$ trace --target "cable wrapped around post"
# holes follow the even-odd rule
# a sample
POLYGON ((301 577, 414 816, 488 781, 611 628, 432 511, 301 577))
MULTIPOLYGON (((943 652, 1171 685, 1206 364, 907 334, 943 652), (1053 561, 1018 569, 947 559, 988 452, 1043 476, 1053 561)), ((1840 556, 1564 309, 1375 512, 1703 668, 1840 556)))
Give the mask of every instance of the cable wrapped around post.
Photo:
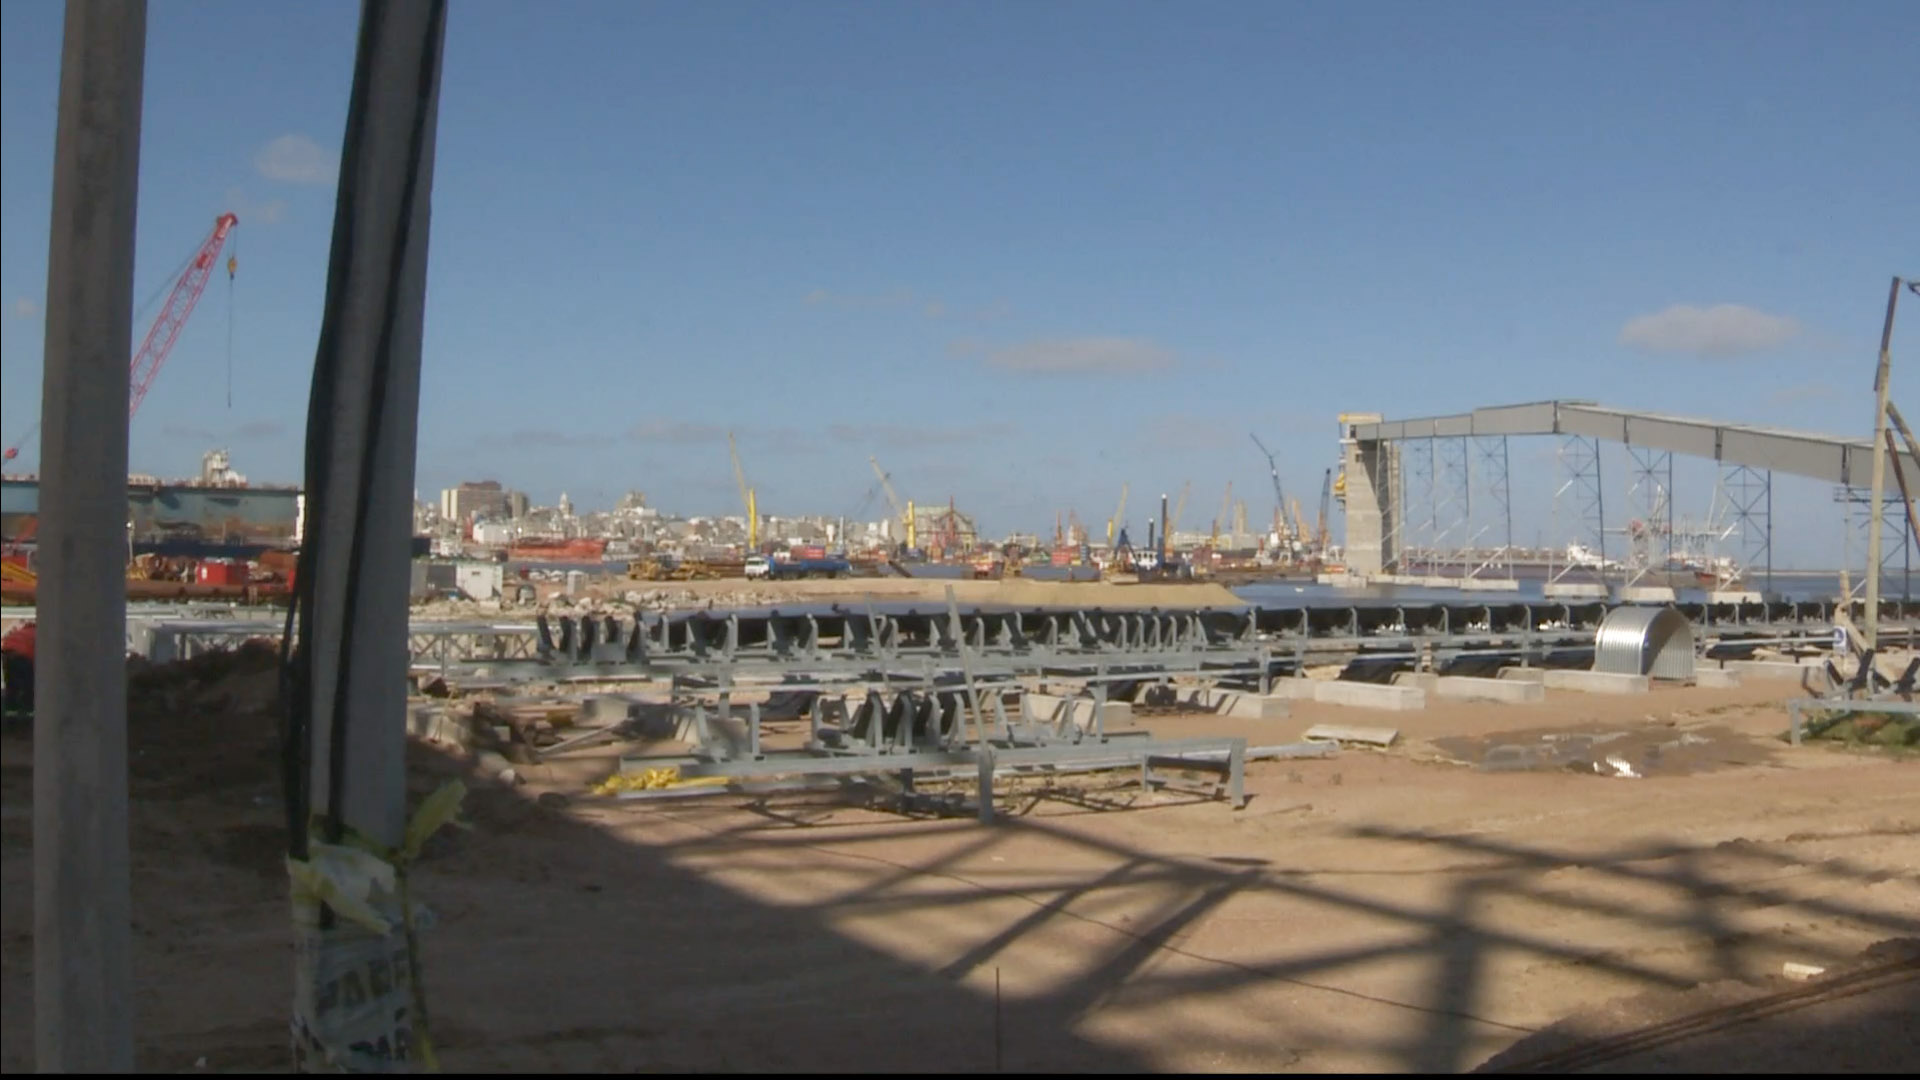
POLYGON ((406 825, 404 751, 408 581, 433 155, 446 10, 445 0, 364 0, 353 85, 342 149, 329 274, 308 412, 304 525, 285 659, 284 772, 296 956, 292 1033, 296 1067, 302 1071, 403 1072, 418 1060, 432 1066, 404 869, 429 828, 450 818, 459 793, 436 799, 412 828, 406 825))

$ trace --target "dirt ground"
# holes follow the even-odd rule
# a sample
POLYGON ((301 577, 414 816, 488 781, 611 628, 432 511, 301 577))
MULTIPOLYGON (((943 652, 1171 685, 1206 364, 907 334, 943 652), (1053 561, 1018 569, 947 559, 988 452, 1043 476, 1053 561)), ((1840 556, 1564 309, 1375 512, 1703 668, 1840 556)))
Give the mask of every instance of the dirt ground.
MULTIPOLYGON (((1920 1013, 1920 766, 1913 758, 1785 744, 1783 700, 1798 688, 1779 682, 1619 697, 1552 692, 1543 706, 1443 702, 1421 713, 1379 713, 1299 701, 1285 721, 1173 715, 1141 721, 1162 733, 1243 735, 1260 745, 1292 741, 1317 721, 1392 726, 1403 732, 1394 749, 1250 765, 1245 810, 1172 791, 1141 794, 1130 776, 1007 789, 1000 823, 898 817, 821 794, 630 803, 586 792, 613 769, 615 750, 530 766, 519 788, 473 778, 466 812, 476 828, 437 840, 415 878, 438 923, 425 942, 434 1031, 447 1070, 1160 1071, 1458 1071, 1520 1065, 1580 1047, 1591 1067, 1631 1071, 1736 1068, 1907 1071, 1920 1067, 1912 1016, 1920 1013), (1645 762, 1648 747, 1672 747, 1639 779, 1571 770, 1551 751, 1524 769, 1494 747, 1557 745, 1569 731, 1645 762), (1860 965, 1897 965, 1867 992, 1775 1000, 1821 984, 1784 981, 1785 962, 1826 967, 1835 987, 1860 965)), ((273 750, 272 671, 244 671, 161 677, 138 697, 133 721, 136 1022, 143 1070, 283 1070, 292 972, 273 750)), ((31 735, 10 728, 0 739, 0 979, 5 1071, 31 1068, 31 735)), ((459 750, 412 747, 414 795, 473 768, 459 750)))

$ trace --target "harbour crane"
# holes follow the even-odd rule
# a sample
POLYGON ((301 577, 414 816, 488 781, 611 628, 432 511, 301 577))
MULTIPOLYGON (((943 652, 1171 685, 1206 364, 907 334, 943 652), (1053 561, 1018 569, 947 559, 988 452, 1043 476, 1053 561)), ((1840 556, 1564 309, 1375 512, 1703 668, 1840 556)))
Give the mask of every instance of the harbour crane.
POLYGON ((1109 521, 1107 531, 1107 546, 1112 550, 1116 542, 1116 531, 1124 533, 1124 516, 1129 490, 1128 485, 1123 483, 1123 487, 1115 514, 1109 521))
POLYGON ((731 461, 738 488, 746 511, 748 538, 748 548, 750 553, 757 552, 759 548, 758 518, 755 491, 747 482, 733 431, 728 433, 728 439, 731 461))
MULTIPOLYGON (((129 423, 136 413, 168 357, 177 339, 205 289, 223 247, 238 221, 237 216, 230 212, 218 215, 212 231, 186 263, 155 320, 131 360, 130 374, 129 423)), ((21 447, 40 428, 37 420, 20 439, 6 449, 0 459, 11 461, 18 457, 21 447)), ((237 257, 229 256, 226 266, 231 283, 237 271, 237 257)))
POLYGON ((1214 521, 1213 526, 1211 544, 1216 550, 1219 545, 1219 537, 1222 520, 1229 520, 1228 529, 1231 536, 1232 526, 1228 517, 1232 509, 1232 483, 1231 478, 1227 484, 1226 491, 1220 512, 1214 521))
POLYGON ((1324 557, 1330 546, 1329 522, 1330 502, 1334 487, 1333 468, 1328 468, 1324 474, 1317 526, 1317 546, 1320 554, 1324 557))
POLYGON ((1314 534, 1309 528, 1298 499, 1294 497, 1290 504, 1293 524, 1297 541, 1303 545, 1309 543, 1311 538, 1314 534))
POLYGON ((1177 531, 1178 524, 1188 501, 1191 489, 1191 480, 1187 480, 1184 484, 1174 505, 1173 511, 1164 528, 1164 544, 1170 549, 1174 532, 1177 531))
POLYGON ((869 456, 870 465, 878 480, 885 497, 896 519, 904 525, 905 545, 910 549, 917 547, 916 525, 912 504, 908 503, 903 506, 890 482, 889 475, 880 467, 875 456, 869 456))
POLYGON ((1287 503, 1284 494, 1275 456, 1259 439, 1257 434, 1249 434, 1252 439, 1268 461, 1272 486, 1274 491, 1276 531, 1282 533, 1286 531, 1285 515, 1287 503))

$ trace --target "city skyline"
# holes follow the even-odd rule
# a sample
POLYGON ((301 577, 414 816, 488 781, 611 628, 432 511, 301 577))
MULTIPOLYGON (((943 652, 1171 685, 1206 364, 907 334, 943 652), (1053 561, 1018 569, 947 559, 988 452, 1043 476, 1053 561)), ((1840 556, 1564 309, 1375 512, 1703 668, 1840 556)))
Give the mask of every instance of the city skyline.
MULTIPOLYGON (((1885 179, 1920 172, 1920 152, 1902 86, 1920 9, 1888 0, 1833 7, 1705 2, 1674 8, 1556 6, 1518 18, 1492 7, 979 3, 973 6, 577 4, 558 20, 530 5, 474 0, 451 12, 442 92, 417 483, 437 491, 478 470, 542 499, 610 500, 632 485, 691 513, 737 513, 728 432, 764 505, 840 513, 862 501, 876 456, 904 495, 968 506, 988 531, 1042 530, 1067 509, 1104 521, 1126 483, 1138 501, 1193 483, 1194 506, 1211 518, 1229 479, 1259 519, 1268 472, 1248 433, 1275 448, 1287 490, 1313 512, 1342 411, 1409 417, 1553 397, 1864 438, 1887 275, 1914 272, 1911 236, 1888 224, 1920 219, 1920 191, 1885 179)), ((188 476, 211 445, 258 481, 296 482, 358 6, 345 2, 270 7, 215 0, 150 10, 136 298, 155 293, 221 210, 238 214, 236 283, 214 282, 133 425, 134 470, 188 476), (218 40, 242 67, 205 64, 206 42, 218 40)), ((1 6, 0 440, 19 440, 36 418, 60 6, 29 1, 1 6)), ((1830 490, 1777 480, 1778 561, 1837 562, 1842 528, 1830 490)), ((1551 445, 1515 443, 1515 539, 1553 530, 1551 445)), ((1704 514, 1711 480, 1695 476, 1675 496, 1704 514)))

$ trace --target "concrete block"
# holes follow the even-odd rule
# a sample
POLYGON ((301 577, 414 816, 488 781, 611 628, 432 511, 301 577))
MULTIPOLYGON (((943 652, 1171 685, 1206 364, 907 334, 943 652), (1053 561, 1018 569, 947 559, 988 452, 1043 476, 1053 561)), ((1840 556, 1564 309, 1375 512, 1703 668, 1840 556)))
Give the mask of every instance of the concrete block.
POLYGON ((1548 670, 1545 674, 1545 688, 1560 689, 1595 693, 1632 694, 1647 693, 1650 688, 1650 677, 1643 675, 1571 670, 1548 670))
POLYGON ((1676 599, 1675 589, 1667 586, 1637 586, 1622 588, 1620 595, 1621 602, 1629 603, 1673 603, 1676 599))
POLYGON ((584 699, 579 705, 578 722, 583 725, 598 726, 623 722, 634 714, 634 703, 621 696, 595 695, 584 699))
POLYGON ((1405 671, 1393 673, 1392 684, 1398 686, 1409 686, 1432 692, 1439 678, 1438 674, 1431 672, 1414 672, 1405 671))
MULTIPOLYGON (((1091 697, 1068 697, 1046 694, 1024 694, 1021 700, 1022 714, 1026 723, 1058 725, 1065 721, 1083 729, 1091 728, 1095 702, 1091 697)), ((1123 701, 1108 701, 1103 723, 1110 729, 1131 724, 1133 720, 1132 703, 1123 701)))
POLYGON ((1269 696, 1282 699, 1316 701, 1316 688, 1322 681, 1302 678, 1275 679, 1271 686, 1271 692, 1269 696))
POLYGON ((1460 587, 1466 591, 1518 592, 1520 587, 1519 581, 1514 579, 1485 579, 1470 578, 1462 580, 1460 587))
POLYGON ((1696 669, 1696 685, 1703 687, 1727 688, 1741 686, 1741 672, 1722 668, 1700 667, 1696 669))
POLYGON ((1436 679, 1433 689, 1439 697, 1493 701, 1518 704, 1541 702, 1545 700, 1545 683, 1510 679, 1452 676, 1443 676, 1436 679))
POLYGON ((450 714, 444 706, 415 706, 408 710, 407 731, 409 736, 428 741, 465 746, 471 746, 473 742, 473 732, 466 722, 450 714))
POLYGON ((1824 665, 1808 664, 1784 661, 1744 660, 1728 660, 1723 663, 1724 670, 1737 673, 1747 679, 1782 679, 1797 682, 1810 677, 1817 679, 1824 679, 1824 665))
POLYGON ((1560 582, 1547 584, 1543 588, 1543 596, 1550 599, 1559 598, 1604 599, 1609 598, 1609 586, 1598 583, 1579 583, 1560 582))
POLYGON ((1412 686, 1399 686, 1336 680, 1318 682, 1315 700, 1321 703, 1395 711, 1411 711, 1425 709, 1427 693, 1424 689, 1412 686))
POLYGON ((1330 743, 1355 742, 1384 747, 1391 746, 1398 736, 1397 729, 1320 724, 1309 728, 1301 737, 1311 743, 1330 743))
POLYGON ((1536 683, 1544 683, 1545 679, 1546 669, 1538 668, 1528 668, 1504 667, 1499 670, 1497 678, 1503 680, 1536 683))
POLYGON ((1290 714, 1290 699, 1281 695, 1262 696, 1256 693, 1214 689, 1197 690, 1188 700, 1192 707, 1220 715, 1259 720, 1287 718, 1290 714))

